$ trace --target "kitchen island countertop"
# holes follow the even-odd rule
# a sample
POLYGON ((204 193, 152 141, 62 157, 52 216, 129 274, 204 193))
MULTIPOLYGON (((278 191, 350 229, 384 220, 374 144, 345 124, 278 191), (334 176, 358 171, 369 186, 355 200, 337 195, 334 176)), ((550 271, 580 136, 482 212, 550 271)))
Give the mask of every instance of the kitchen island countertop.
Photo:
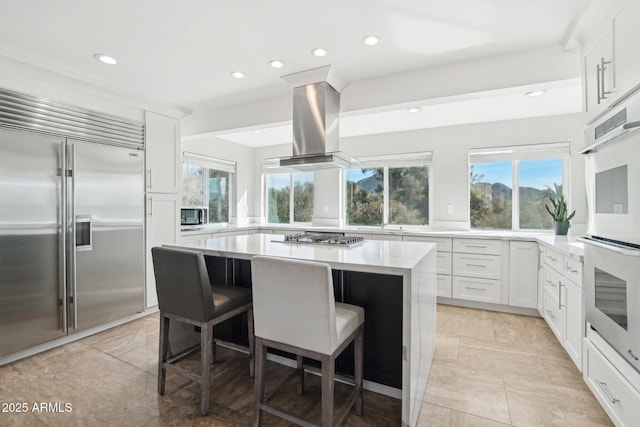
MULTIPOLYGON (((401 319, 393 333, 402 335, 393 349, 387 349, 399 355, 395 364, 401 372, 401 390, 382 385, 370 384, 364 386, 378 392, 386 389, 402 399, 402 426, 416 426, 435 350, 436 302, 436 247, 435 243, 379 240, 369 240, 352 246, 320 245, 283 242, 285 236, 274 234, 249 234, 192 240, 184 240, 180 243, 166 246, 199 251, 206 256, 228 258, 236 260, 250 260, 253 256, 262 255, 319 261, 328 263, 334 269, 360 274, 365 273, 364 277, 374 278, 366 274, 380 275, 374 284, 365 279, 364 287, 370 286, 372 292, 380 286, 391 286, 399 290, 398 304, 401 319), (386 279, 390 285, 383 284, 386 279)), ((388 310, 393 310, 390 300, 375 301, 370 300, 372 312, 365 311, 365 318, 369 318, 370 327, 377 324, 371 316, 383 321, 385 310, 375 316, 375 306, 384 307, 389 303, 388 310)), ((374 328, 373 336, 377 335, 374 328)))

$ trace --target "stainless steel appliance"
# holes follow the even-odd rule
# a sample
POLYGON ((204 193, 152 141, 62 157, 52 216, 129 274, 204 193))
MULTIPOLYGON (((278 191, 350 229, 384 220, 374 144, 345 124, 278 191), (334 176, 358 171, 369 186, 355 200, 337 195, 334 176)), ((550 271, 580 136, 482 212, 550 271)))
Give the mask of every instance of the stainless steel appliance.
POLYGON ((640 198, 635 187, 640 181, 640 118, 640 93, 616 108, 609 114, 586 130, 585 139, 592 143, 581 152, 586 154, 585 171, 588 211, 587 234, 630 243, 640 244, 640 198))
POLYGON ((302 233, 285 235, 283 241, 285 243, 312 244, 328 245, 347 246, 352 246, 364 242, 365 239, 361 236, 348 236, 343 233, 327 232, 306 232, 302 233))
POLYGON ((208 223, 208 208, 181 208, 181 226, 185 226, 204 225, 208 223))
POLYGON ((580 239, 585 243, 584 272, 586 319, 597 332, 603 338, 625 358, 636 370, 640 371, 640 246, 626 245, 598 238, 580 239))
MULTIPOLYGON (((144 155, 142 150, 55 136, 49 128, 47 134, 0 127, 0 337, 0 358, 57 338, 106 323, 144 309, 144 237, 143 230, 144 208, 144 155)), ((29 123, 44 127, 41 113, 29 123)), ((14 123, 0 116, 0 124, 14 123)), ((28 120, 22 120, 24 124, 13 126, 28 128, 28 120)), ((109 140, 104 133, 99 139, 109 140)))
POLYGON ((636 187, 640 180, 640 93, 616 107, 586 130, 585 137, 589 145, 581 152, 587 155, 585 164, 588 211, 587 237, 578 239, 585 243, 584 272, 586 319, 602 338, 624 357, 635 369, 640 371, 640 198, 636 187))

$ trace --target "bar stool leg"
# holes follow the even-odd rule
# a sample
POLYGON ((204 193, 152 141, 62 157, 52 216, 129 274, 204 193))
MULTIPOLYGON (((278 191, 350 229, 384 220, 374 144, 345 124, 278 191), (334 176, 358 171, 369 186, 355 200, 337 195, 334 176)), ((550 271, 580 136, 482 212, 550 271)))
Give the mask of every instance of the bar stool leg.
POLYGON ((304 392, 304 374, 303 361, 303 357, 299 355, 296 356, 296 361, 298 373, 297 391, 298 395, 302 395, 304 392))
POLYGON ((211 366, 213 354, 213 350, 212 346, 213 342, 213 334, 212 327, 207 323, 203 323, 201 326, 201 403, 201 415, 207 415, 209 407, 209 401, 211 382, 211 366))
POLYGON ((247 312, 248 332, 249 358, 250 357, 249 365, 250 371, 250 377, 255 379, 255 342, 254 329, 253 310, 249 309, 247 312))
POLYGON ((254 411, 253 426, 258 427, 262 425, 262 411, 261 406, 264 400, 265 376, 266 347, 263 346, 262 338, 255 337, 255 372, 254 395, 254 411))
POLYGON ((322 355, 321 365, 322 377, 322 421, 321 425, 324 427, 330 427, 333 423, 333 411, 334 385, 335 363, 334 357, 330 355, 322 355))
POLYGON ((361 326, 360 330, 356 336, 354 342, 354 359, 355 381, 355 386, 358 390, 358 396, 356 400, 356 415, 361 416, 363 415, 363 361, 364 339, 363 329, 361 326))
POLYGON ((166 317, 161 313, 160 318, 159 350, 158 367, 158 394, 163 395, 165 391, 166 369, 164 365, 167 359, 168 350, 169 324, 170 319, 166 317))

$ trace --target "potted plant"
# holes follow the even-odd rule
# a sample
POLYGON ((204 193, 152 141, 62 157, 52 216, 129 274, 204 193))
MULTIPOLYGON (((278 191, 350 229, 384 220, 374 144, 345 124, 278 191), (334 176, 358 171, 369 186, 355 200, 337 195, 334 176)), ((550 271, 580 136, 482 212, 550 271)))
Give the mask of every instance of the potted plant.
POLYGON ((554 231, 556 235, 566 235, 570 226, 570 220, 575 216, 575 210, 569 214, 568 211, 566 199, 562 193, 562 185, 554 184, 554 189, 548 188, 542 192, 542 197, 548 199, 551 205, 545 204, 546 209, 553 219, 554 227, 554 231))

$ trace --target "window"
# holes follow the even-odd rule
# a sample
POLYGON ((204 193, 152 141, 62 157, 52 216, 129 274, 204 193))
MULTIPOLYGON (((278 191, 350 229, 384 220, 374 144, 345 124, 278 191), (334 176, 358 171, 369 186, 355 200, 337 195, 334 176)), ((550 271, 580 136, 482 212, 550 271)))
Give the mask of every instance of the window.
POLYGON ((209 223, 228 223, 230 218, 230 197, 233 178, 235 174, 235 163, 185 152, 183 156, 183 182, 182 207, 207 207, 209 214, 209 223))
POLYGON ((541 230, 552 229, 552 219, 545 209, 546 200, 543 192, 549 188, 554 188, 554 184, 563 185, 568 163, 569 143, 556 143, 531 146, 511 147, 476 150, 470 151, 470 220, 472 228, 487 229, 541 230))
POLYGON ((304 222, 308 223, 312 221, 314 190, 314 172, 282 172, 280 173, 266 173, 267 207, 267 222, 279 224, 297 222, 304 222))
POLYGON ((388 224, 424 226, 429 224, 429 193, 430 187, 429 168, 431 153, 413 153, 409 155, 387 156, 383 159, 370 158, 363 161, 360 169, 348 169, 345 174, 346 180, 346 225, 381 226, 388 224))

